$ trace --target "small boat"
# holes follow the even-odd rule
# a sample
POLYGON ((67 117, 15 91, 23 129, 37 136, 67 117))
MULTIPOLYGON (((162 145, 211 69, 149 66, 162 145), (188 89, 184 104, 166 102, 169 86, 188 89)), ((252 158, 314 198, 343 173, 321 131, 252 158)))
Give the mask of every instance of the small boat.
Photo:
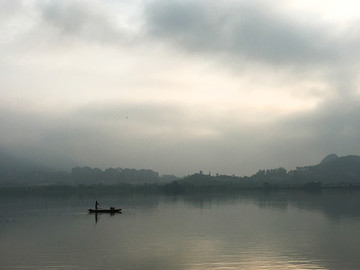
POLYGON ((109 209, 97 208, 99 209, 88 209, 88 212, 91 213, 111 213, 109 214, 121 213, 121 208, 110 207, 109 209))

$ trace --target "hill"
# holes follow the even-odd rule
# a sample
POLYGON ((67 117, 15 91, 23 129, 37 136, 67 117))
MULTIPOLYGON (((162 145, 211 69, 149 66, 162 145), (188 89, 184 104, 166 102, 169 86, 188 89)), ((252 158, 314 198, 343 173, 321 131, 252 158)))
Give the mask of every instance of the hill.
POLYGON ((4 151, 0 151, 0 183, 3 185, 30 185, 46 183, 51 182, 56 182, 64 176, 65 172, 60 172, 54 169, 44 165, 22 158, 17 157, 4 151))
POLYGON ((318 165, 306 167, 313 178, 324 183, 343 183, 360 182, 360 156, 355 155, 351 155, 340 157, 333 154, 323 159, 318 165))
MULTIPOLYGON (((255 174, 251 176, 239 177, 236 176, 203 174, 202 171, 185 177, 180 179, 174 176, 160 176, 159 173, 149 170, 124 169, 120 168, 109 168, 105 170, 87 167, 74 167, 70 172, 55 170, 43 165, 24 159, 18 158, 0 150, 0 185, 45 185, 58 183, 70 185, 116 185, 122 183, 127 183, 136 185, 147 184, 163 184, 176 181, 180 184, 195 186, 204 189, 208 188, 217 189, 227 186, 239 188, 256 188, 263 187, 267 188, 282 187, 299 187, 309 184, 313 184, 317 187, 320 185, 344 185, 353 184, 360 185, 360 156, 354 155, 339 157, 335 154, 327 155, 319 164, 302 167, 298 167, 294 170, 288 171, 283 168, 279 168, 267 170, 260 170, 255 174)), ((178 188, 178 186, 169 186, 169 189, 178 188)))

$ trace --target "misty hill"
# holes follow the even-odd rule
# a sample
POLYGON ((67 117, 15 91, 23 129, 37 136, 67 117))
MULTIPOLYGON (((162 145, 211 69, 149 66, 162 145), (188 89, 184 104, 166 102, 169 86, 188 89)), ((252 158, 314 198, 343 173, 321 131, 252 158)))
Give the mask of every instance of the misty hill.
POLYGON ((354 155, 339 157, 335 154, 330 154, 323 159, 319 164, 302 167, 297 167, 296 170, 292 170, 288 172, 285 169, 281 168, 269 170, 261 170, 251 177, 253 179, 258 182, 262 181, 270 184, 274 183, 282 185, 299 185, 311 182, 323 183, 323 185, 336 184, 360 183, 360 156, 354 155))
POLYGON ((184 189, 184 184, 187 189, 191 186, 203 189, 210 188, 215 190, 225 186, 229 188, 257 188, 262 187, 266 188, 283 187, 301 187, 313 183, 317 187, 332 184, 338 185, 345 184, 360 184, 360 156, 352 155, 339 157, 335 154, 327 155, 319 164, 302 167, 298 167, 294 170, 288 171, 283 168, 260 170, 255 174, 251 176, 240 177, 236 176, 203 174, 202 171, 185 177, 180 179, 172 175, 166 175, 160 176, 159 173, 148 169, 134 169, 110 168, 103 170, 98 168, 82 167, 74 167, 71 172, 61 171, 57 171, 43 165, 13 156, 4 152, 0 151, 0 184, 5 185, 46 185, 50 184, 81 185, 116 185, 125 183, 134 185, 155 184, 164 184, 177 181, 175 185, 171 185, 167 187, 170 190, 184 189))
POLYGON ((197 187, 211 188, 209 187, 221 187, 225 185, 235 188, 261 188, 294 187, 317 188, 326 185, 356 184, 360 184, 360 156, 353 155, 349 156, 339 157, 335 154, 332 154, 325 157, 319 164, 310 166, 298 167, 294 170, 288 171, 283 168, 260 170, 255 174, 249 177, 243 177, 220 175, 213 176, 209 174, 204 174, 201 172, 190 175, 182 179, 183 180, 179 183, 190 184, 197 187))
POLYGON ((58 170, 50 166, 46 166, 40 163, 23 158, 18 157, 0 149, 0 185, 5 186, 27 186, 56 184, 67 185, 96 185, 100 184, 105 185, 115 185, 123 183, 137 184, 154 183, 162 183, 169 182, 179 179, 172 175, 166 175, 160 176, 159 173, 148 169, 142 169, 138 170, 134 169, 110 168, 103 170, 98 168, 82 167, 74 167, 70 172, 60 169, 62 164, 61 163, 58 170))
POLYGON ((343 183, 360 182, 360 156, 352 155, 340 157, 334 154, 331 154, 324 158, 318 165, 305 167, 305 170, 308 170, 311 176, 315 179, 324 183, 343 183))
POLYGON ((24 159, 16 157, 10 154, 4 152, 0 152, 0 175, 4 176, 7 175, 11 175, 16 174, 14 175, 22 174, 34 171, 50 171, 51 169, 38 163, 34 162, 24 159))
POLYGON ((0 183, 5 184, 19 184, 23 185, 32 184, 40 184, 46 182, 52 181, 57 181, 61 179, 65 173, 59 172, 51 168, 38 163, 21 158, 15 156, 0 150, 0 183))

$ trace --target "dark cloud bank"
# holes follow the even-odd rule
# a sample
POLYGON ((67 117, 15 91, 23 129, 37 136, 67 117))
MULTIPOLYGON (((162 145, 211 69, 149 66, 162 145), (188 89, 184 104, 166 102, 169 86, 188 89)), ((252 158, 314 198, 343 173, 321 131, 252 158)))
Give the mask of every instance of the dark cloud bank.
POLYGON ((221 5, 216 1, 201 2, 179 1, 156 1, 146 9, 148 28, 151 34, 158 38, 164 39, 194 53, 223 54, 234 57, 238 60, 244 59, 254 61, 267 62, 271 64, 308 65, 333 62, 338 56, 338 49, 335 41, 331 39, 327 29, 302 25, 298 22, 275 11, 272 7, 265 3, 261 6, 248 3, 235 3, 221 5))

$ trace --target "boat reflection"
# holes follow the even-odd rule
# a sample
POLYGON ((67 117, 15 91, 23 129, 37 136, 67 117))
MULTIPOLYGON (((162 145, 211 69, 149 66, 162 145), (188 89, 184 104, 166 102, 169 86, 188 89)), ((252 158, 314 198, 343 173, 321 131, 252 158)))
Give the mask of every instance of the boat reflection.
POLYGON ((96 207, 95 209, 88 209, 88 213, 91 214, 95 214, 95 223, 97 223, 99 218, 98 215, 103 214, 110 214, 110 216, 114 216, 115 214, 119 214, 123 213, 120 211, 123 209, 119 208, 111 207, 109 209, 99 208, 96 207))

